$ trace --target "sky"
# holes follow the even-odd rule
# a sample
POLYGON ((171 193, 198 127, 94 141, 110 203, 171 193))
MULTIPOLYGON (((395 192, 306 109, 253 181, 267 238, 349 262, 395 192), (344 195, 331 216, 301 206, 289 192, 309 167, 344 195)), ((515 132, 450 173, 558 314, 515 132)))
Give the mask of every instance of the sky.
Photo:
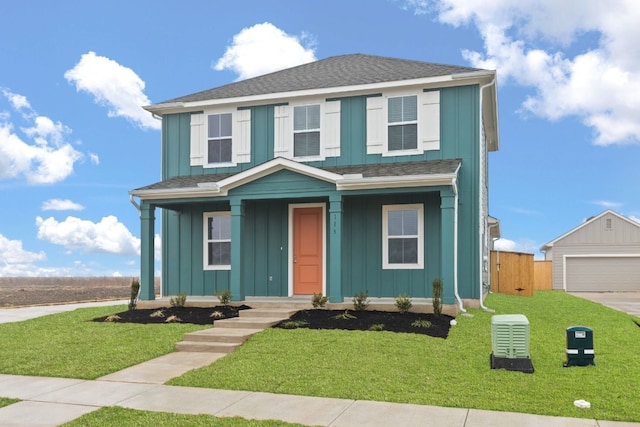
POLYGON ((168 1, 164 0, 25 0, 3 2, 0 18, 0 276, 139 276, 140 224, 138 212, 129 200, 128 191, 160 180, 160 122, 140 107, 288 67, 341 54, 358 53, 497 70, 500 150, 489 155, 489 213, 500 220, 502 237, 495 245, 501 250, 533 253, 541 259, 539 247, 607 209, 640 221, 640 29, 640 9, 634 0, 347 0, 300 1, 278 0, 220 2, 203 0, 168 1))

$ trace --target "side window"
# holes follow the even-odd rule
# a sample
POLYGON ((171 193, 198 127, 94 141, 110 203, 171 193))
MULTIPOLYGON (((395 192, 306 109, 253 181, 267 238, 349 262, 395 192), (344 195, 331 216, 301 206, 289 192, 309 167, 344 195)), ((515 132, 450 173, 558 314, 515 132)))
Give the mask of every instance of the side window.
POLYGON ((229 212, 209 212, 204 214, 204 270, 226 270, 230 269, 231 259, 231 218, 229 212))
POLYGON ((418 148, 418 135, 417 98, 416 94, 411 96, 392 97, 388 99, 388 151, 414 150, 418 148))
POLYGON ((207 148, 207 163, 227 163, 232 161, 232 113, 226 113, 224 114, 212 114, 207 116, 208 123, 207 148))
POLYGON ((387 205, 383 206, 383 239, 382 243, 383 247, 383 269, 416 269, 423 268, 424 253, 423 220, 423 205, 419 204, 409 204, 407 205, 387 205))
POLYGON ((294 157, 320 156, 320 105, 309 105, 307 106, 298 106, 294 107, 294 129, 293 152, 294 157))

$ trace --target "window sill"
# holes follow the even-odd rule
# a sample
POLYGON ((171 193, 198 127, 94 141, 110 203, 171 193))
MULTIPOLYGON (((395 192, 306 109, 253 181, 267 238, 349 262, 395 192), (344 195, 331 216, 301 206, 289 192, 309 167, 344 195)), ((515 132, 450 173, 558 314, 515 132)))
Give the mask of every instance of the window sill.
POLYGON ((383 157, 395 157, 399 156, 416 155, 422 155, 424 151, 420 150, 416 149, 417 150, 406 150, 388 151, 384 151, 382 154, 383 157))
POLYGON ((305 156, 301 157, 294 157, 291 159, 300 162, 322 161, 326 160, 325 159, 325 157, 321 156, 305 156))
POLYGON ((222 265, 218 266, 204 266, 204 270, 207 271, 227 271, 231 270, 231 266, 229 265, 222 265))
POLYGON ((383 270, 395 270, 414 269, 424 269, 423 265, 419 264, 386 264, 382 266, 383 270))
POLYGON ((219 163, 209 163, 202 166, 205 168, 213 168, 232 167, 236 167, 237 165, 237 163, 231 162, 223 162, 219 163))

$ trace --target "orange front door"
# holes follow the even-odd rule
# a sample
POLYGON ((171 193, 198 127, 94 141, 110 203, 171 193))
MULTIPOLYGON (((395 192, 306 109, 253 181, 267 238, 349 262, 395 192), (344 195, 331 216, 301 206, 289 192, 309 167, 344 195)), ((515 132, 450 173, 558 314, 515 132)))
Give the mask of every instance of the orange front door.
POLYGON ((323 225, 323 207, 293 208, 293 294, 307 294, 322 293, 323 269, 323 239, 322 235, 323 225))

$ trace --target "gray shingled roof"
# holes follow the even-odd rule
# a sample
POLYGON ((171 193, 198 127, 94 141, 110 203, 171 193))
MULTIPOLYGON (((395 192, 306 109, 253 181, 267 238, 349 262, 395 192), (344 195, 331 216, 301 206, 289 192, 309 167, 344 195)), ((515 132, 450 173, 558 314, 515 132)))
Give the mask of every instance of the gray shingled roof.
POLYGON ((236 97, 241 97, 293 91, 368 84, 443 76, 459 73, 481 71, 476 68, 431 63, 360 54, 351 54, 332 57, 226 85, 165 101, 160 104, 179 102, 193 102, 236 97))
MULTIPOLYGON (((362 174, 363 178, 380 177, 427 175, 450 174, 455 173, 461 162, 461 159, 450 159, 446 160, 438 160, 415 162, 408 162, 384 164, 342 166, 336 167, 328 167, 318 168, 326 171, 340 175, 351 174, 362 174)), ((139 188, 133 191, 162 190, 170 190, 196 188, 199 183, 216 183, 235 174, 223 173, 225 174, 210 174, 191 176, 182 176, 176 177, 139 188)))

